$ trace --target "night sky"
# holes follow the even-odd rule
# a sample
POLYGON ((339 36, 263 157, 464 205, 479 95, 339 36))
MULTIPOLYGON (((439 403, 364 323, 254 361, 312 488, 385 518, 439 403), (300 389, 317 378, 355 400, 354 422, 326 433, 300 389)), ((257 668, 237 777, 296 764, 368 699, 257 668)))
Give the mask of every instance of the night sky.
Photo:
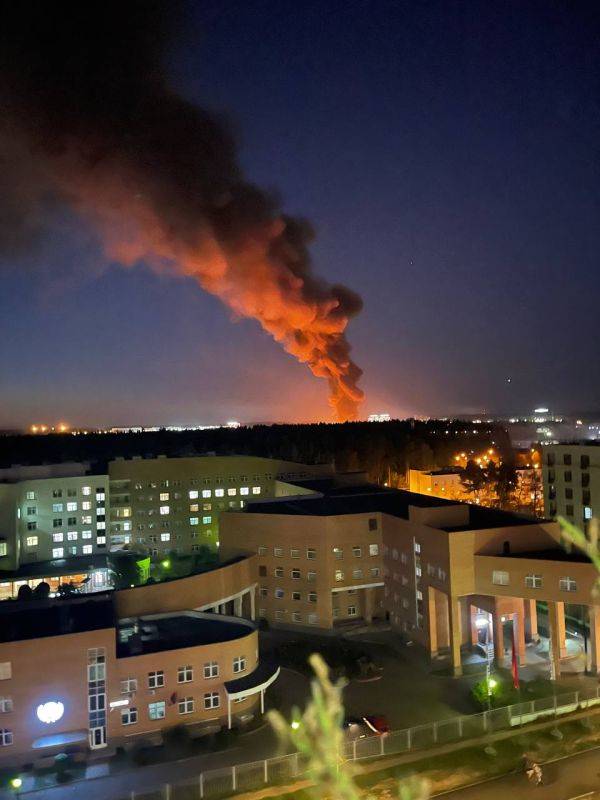
MULTIPOLYGON (((279 191, 285 210, 310 218, 318 234, 312 250, 316 270, 332 282, 343 282, 363 296, 365 309, 347 328, 355 360, 363 370, 364 415, 381 409, 395 416, 525 411, 542 404, 563 412, 599 409, 598 320, 600 229, 600 6, 590 3, 466 2, 233 2, 193 3, 165 67, 179 92, 228 118, 240 143, 240 158, 250 180, 279 191)), ((330 419, 325 385, 283 351, 251 319, 232 323, 230 311, 189 279, 157 274, 141 264, 128 269, 105 261, 97 235, 69 210, 56 209, 31 249, 3 257, 0 302, 0 427, 64 420, 83 425, 214 423, 234 418, 246 421, 330 419)))

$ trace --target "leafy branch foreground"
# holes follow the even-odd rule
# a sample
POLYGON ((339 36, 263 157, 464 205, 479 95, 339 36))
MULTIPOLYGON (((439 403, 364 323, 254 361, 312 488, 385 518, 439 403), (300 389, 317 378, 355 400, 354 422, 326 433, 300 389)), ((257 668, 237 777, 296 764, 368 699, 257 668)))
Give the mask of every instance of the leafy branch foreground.
MULTIPOLYGON (((269 719, 283 744, 291 744, 307 762, 307 776, 314 784, 314 788, 309 791, 312 796, 321 800, 357 800, 365 796, 356 782, 354 764, 343 759, 345 739, 343 728, 344 711, 342 696, 345 681, 341 679, 334 683, 330 679, 328 666, 319 654, 314 654, 308 659, 316 675, 311 684, 311 699, 302 714, 296 707, 292 712, 292 719, 290 723, 277 710, 269 711, 269 719)), ((427 783, 417 778, 409 778, 399 783, 397 797, 401 800, 427 800, 429 793, 427 783)))

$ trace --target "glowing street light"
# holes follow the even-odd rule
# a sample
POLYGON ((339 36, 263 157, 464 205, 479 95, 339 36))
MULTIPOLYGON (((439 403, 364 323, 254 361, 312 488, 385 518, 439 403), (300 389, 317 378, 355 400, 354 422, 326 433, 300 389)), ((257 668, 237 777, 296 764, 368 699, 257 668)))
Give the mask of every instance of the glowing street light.
POLYGON ((19 777, 15 777, 10 780, 10 784, 11 788, 17 790, 21 788, 23 782, 21 778, 19 777))
POLYGON ((170 565, 170 560, 166 559, 161 562, 161 566, 165 569, 169 569, 170 565))
POLYGON ((296 720, 293 720, 290 726, 292 730, 298 730, 300 726, 300 722, 296 720))

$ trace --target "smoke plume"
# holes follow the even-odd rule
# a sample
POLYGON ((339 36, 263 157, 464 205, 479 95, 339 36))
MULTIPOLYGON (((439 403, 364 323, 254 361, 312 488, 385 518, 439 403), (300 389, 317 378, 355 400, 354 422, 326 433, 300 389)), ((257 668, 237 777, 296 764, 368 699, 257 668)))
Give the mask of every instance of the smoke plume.
POLYGON ((307 364, 313 374, 328 381, 331 404, 338 420, 355 418, 363 395, 357 384, 361 371, 351 359, 345 332, 349 319, 361 309, 361 298, 343 286, 331 285, 313 273, 308 248, 314 233, 307 221, 282 214, 274 197, 244 179, 238 163, 235 143, 224 122, 175 93, 165 81, 164 58, 172 33, 177 4, 168 0, 107 0, 103 2, 2 0, 0 87, 0 174, 5 175, 0 220, 0 248, 18 250, 20 237, 31 238, 33 225, 50 198, 67 204, 100 232, 107 256, 127 266, 143 260, 157 269, 190 276, 239 316, 254 319, 293 356, 307 364))

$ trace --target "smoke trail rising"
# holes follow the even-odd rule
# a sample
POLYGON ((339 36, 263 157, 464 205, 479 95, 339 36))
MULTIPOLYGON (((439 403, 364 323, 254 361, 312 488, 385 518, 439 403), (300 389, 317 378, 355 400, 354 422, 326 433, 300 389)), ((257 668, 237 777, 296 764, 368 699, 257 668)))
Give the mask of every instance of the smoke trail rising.
POLYGON ((173 92, 165 80, 163 63, 178 9, 174 3, 149 0, 93 2, 43 2, 4 0, 0 42, 0 96, 3 112, 0 124, 0 166, 5 176, 10 165, 0 224, 0 247, 17 247, 18 233, 31 234, 27 221, 39 213, 49 196, 69 205, 100 231, 107 255, 127 266, 143 260, 155 268, 193 277, 203 289, 219 297, 237 316, 253 318, 294 357, 307 364, 313 374, 328 381, 330 402, 338 420, 355 418, 363 395, 357 384, 362 372, 350 357, 350 346, 344 334, 349 320, 361 309, 361 298, 343 285, 331 285, 313 273, 308 247, 314 234, 306 221, 283 214, 273 196, 245 180, 238 163, 235 142, 222 121, 173 92))

